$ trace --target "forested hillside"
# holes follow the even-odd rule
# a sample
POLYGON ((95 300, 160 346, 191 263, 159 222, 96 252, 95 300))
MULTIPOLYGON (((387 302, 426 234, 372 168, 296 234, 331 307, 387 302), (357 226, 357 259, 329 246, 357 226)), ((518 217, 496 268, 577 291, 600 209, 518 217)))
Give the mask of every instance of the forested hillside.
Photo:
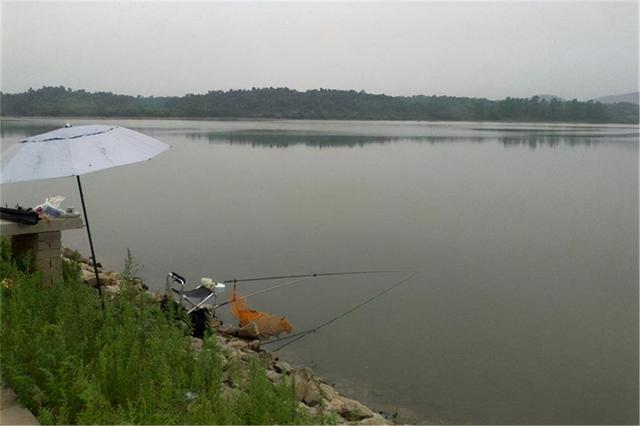
POLYGON ((43 88, 14 94, 0 93, 1 115, 6 116, 116 116, 149 117, 326 119, 378 120, 537 121, 563 122, 616 123, 638 123, 638 104, 620 103, 607 105, 597 102, 563 101, 558 99, 528 98, 508 98, 496 101, 479 98, 440 96, 392 96, 353 91, 320 89, 302 92, 286 88, 267 88, 243 90, 211 91, 204 94, 190 94, 180 97, 149 97, 122 95, 105 92, 88 92, 84 90, 74 90, 60 86, 43 88))

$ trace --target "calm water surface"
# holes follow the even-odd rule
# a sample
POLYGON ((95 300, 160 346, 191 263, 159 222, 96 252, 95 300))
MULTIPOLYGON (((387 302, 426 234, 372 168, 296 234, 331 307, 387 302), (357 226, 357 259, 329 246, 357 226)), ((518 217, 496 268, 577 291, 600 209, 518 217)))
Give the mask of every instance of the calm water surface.
MULTIPOLYGON (((638 131, 635 127, 474 123, 265 121, 223 122, 113 119, 104 121, 137 129, 173 145, 173 149, 149 162, 93 173, 83 178, 98 257, 108 267, 120 269, 126 249, 130 247, 151 287, 161 290, 165 273, 174 270, 193 282, 207 275, 222 280, 240 276, 376 269, 420 270, 415 278, 344 319, 280 351, 281 357, 297 364, 310 365, 345 392, 389 413, 397 412, 400 421, 426 423, 612 423, 638 423, 638 131)), ((298 331, 323 322, 403 278, 403 273, 314 280, 251 298, 251 307, 288 316, 298 331)), ((53 195, 67 196, 66 205, 80 206, 74 179, 59 179, 2 186, 2 203, 34 205, 53 195)), ((3 150, 21 138, 72 123, 76 125, 104 120, 50 119, 2 120, 3 150)), ((65 244, 88 253, 86 238, 80 230, 65 232, 65 244)), ((239 290, 247 292, 261 287, 247 284, 239 290)))

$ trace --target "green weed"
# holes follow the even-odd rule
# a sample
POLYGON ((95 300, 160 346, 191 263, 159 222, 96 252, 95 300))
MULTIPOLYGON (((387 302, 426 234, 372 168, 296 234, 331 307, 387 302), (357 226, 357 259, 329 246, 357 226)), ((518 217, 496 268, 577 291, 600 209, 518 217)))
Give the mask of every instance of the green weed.
MULTIPOLYGON (((263 424, 322 423, 332 419, 321 415, 313 417, 299 410, 290 380, 274 385, 267 379, 264 367, 257 362, 248 363, 226 357, 214 336, 205 337, 201 350, 195 356, 191 347, 192 338, 147 295, 138 291, 123 291, 112 300, 105 300, 105 310, 100 309, 100 300, 95 290, 81 284, 77 261, 65 261, 62 281, 50 288, 44 287, 40 273, 29 273, 23 262, 12 261, 9 244, 4 239, 0 244, 0 279, 3 283, 0 299, 0 347, 2 381, 13 388, 21 402, 35 413, 43 424, 263 424), (224 384, 234 380, 233 392, 224 384)), ((135 263, 129 252, 122 277, 134 277, 135 263)))

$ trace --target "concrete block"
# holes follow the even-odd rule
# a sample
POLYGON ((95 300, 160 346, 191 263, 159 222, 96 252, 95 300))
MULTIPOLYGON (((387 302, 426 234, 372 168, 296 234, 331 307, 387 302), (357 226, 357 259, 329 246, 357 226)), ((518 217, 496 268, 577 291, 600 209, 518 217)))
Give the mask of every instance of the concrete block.
POLYGON ((12 235, 12 244, 14 257, 19 257, 29 253, 31 257, 31 270, 38 270, 42 271, 45 284, 52 285, 62 279, 62 262, 61 229, 70 229, 82 227, 81 219, 77 218, 73 220, 53 220, 48 222, 42 222, 37 225, 31 226, 19 226, 17 224, 1 222, 3 232, 7 230, 6 235, 12 235))
POLYGON ((84 227, 81 217, 75 217, 73 218, 62 218, 47 220, 41 220, 37 225, 25 225, 0 219, 0 234, 10 236, 22 234, 35 234, 44 232, 57 231, 68 229, 79 229, 84 227))
POLYGON ((50 250, 36 252, 35 259, 36 265, 37 265, 43 262, 48 262, 52 259, 61 257, 61 251, 58 249, 48 249, 50 250))
POLYGON ((61 244, 60 240, 47 240, 43 241, 38 241, 37 246, 37 250, 56 249, 61 249, 61 244))
POLYGON ((38 240, 36 234, 28 234, 24 235, 18 235, 12 237, 12 246, 14 258, 26 254, 29 250, 33 254, 37 250, 37 246, 38 240))
POLYGON ((50 265, 50 272, 51 274, 54 278, 54 280, 61 279, 62 275, 62 260, 60 259, 52 259, 50 265))
POLYGON ((43 232, 35 234, 32 234, 37 236, 39 242, 40 241, 48 241, 55 240, 60 241, 61 239, 61 231, 53 231, 49 232, 43 232))

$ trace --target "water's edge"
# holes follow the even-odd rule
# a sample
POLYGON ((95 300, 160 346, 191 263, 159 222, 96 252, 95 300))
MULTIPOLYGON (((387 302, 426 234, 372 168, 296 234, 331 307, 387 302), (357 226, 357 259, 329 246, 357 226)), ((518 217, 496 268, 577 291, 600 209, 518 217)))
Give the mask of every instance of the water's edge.
MULTIPOLYGON (((240 335, 237 327, 224 324, 211 313, 211 309, 205 308, 209 313, 208 326, 223 352, 228 359, 238 359, 246 361, 259 360, 267 370, 267 378, 275 384, 285 377, 293 381, 297 400, 300 408, 312 415, 318 414, 320 410, 337 415, 340 424, 382 425, 393 424, 392 420, 384 416, 382 412, 376 412, 361 402, 344 396, 323 378, 307 367, 294 367, 280 359, 271 352, 261 348, 259 339, 240 335)), ((120 292, 120 277, 118 273, 103 269, 99 262, 99 276, 103 294, 107 297, 113 297, 120 292)), ((81 257, 79 261, 81 276, 83 283, 92 287, 95 283, 95 274, 90 259, 81 257)), ((138 290, 146 293, 159 303, 165 297, 161 293, 150 293, 141 279, 136 279, 138 290)), ((193 336, 192 347, 195 354, 202 348, 203 340, 193 336)), ((78 256, 65 247, 63 257, 64 262, 73 262, 72 258, 78 256)), ((231 388, 221 391, 234 392, 231 388)))

